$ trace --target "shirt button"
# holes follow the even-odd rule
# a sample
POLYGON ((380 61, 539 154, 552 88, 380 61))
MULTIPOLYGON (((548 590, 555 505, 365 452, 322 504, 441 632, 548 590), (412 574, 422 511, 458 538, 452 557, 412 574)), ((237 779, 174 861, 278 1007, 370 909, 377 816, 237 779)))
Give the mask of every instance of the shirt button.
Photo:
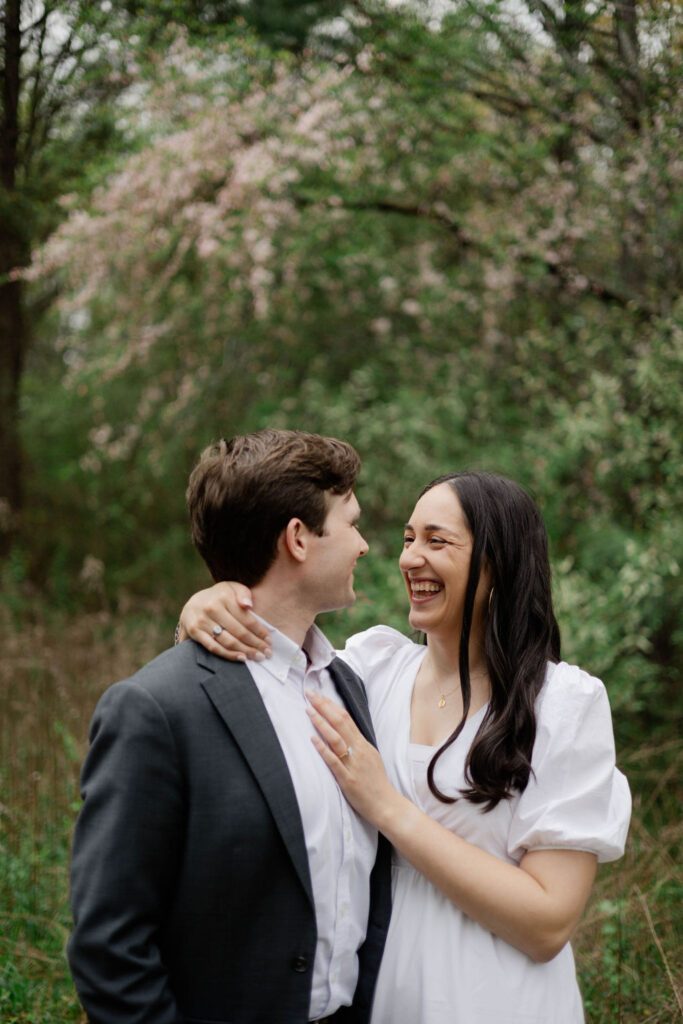
POLYGON ((299 973, 305 973, 308 969, 308 961, 307 957, 303 956, 296 956, 292 964, 293 970, 299 973))

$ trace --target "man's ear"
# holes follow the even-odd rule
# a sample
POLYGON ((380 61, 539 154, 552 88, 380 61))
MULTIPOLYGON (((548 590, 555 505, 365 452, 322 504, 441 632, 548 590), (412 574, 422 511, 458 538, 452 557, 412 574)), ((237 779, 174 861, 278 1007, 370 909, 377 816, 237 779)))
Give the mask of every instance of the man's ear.
POLYGON ((287 524, 279 538, 285 552, 295 561, 303 563, 306 559, 308 551, 308 546, 310 538, 310 532, 301 519, 297 518, 292 518, 287 524))

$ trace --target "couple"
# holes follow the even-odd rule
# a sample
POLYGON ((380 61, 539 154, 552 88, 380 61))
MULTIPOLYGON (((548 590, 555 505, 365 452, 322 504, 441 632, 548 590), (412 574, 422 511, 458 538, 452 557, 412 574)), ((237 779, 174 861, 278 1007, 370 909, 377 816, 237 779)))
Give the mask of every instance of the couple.
POLYGON ((211 1022, 293 1024, 324 1020, 390 1024, 575 1024, 583 1019, 569 939, 587 900, 598 860, 614 859, 623 849, 631 804, 626 781, 616 769, 609 709, 602 683, 559 660, 559 635, 552 611, 545 531, 537 508, 521 488, 498 477, 473 473, 440 478, 424 489, 406 527, 400 566, 410 597, 410 624, 427 635, 426 647, 381 626, 352 638, 338 657, 313 623, 317 613, 353 603, 353 567, 368 548, 357 529, 357 454, 345 443, 298 432, 264 431, 209 448, 191 476, 188 497, 194 539, 215 580, 249 585, 257 619, 241 609, 231 586, 194 598, 184 614, 189 630, 208 648, 184 642, 105 694, 94 715, 72 858, 72 901, 75 923, 68 954, 79 993, 92 1024, 211 1022), (219 658, 244 649, 232 632, 248 640, 250 657, 241 665, 219 658), (388 840, 393 846, 391 923, 388 840))

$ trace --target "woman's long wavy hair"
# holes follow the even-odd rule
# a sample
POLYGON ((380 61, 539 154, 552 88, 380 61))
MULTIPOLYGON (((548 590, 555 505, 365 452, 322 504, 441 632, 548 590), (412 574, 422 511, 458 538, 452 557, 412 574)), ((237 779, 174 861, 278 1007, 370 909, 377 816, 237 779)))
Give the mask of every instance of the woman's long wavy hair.
POLYGON ((469 786, 460 793, 472 802, 485 804, 485 812, 494 808, 499 801, 525 789, 529 779, 536 726, 534 703, 545 679, 548 661, 560 661, 560 634, 552 604, 547 535, 540 512, 531 497, 517 483, 490 473, 466 472, 440 476, 425 487, 420 497, 433 487, 447 482, 456 494, 473 537, 473 547, 466 590, 459 653, 459 666, 464 714, 456 729, 435 753, 428 767, 428 784, 435 797, 448 804, 456 800, 440 792, 434 780, 434 769, 440 757, 461 733, 469 712, 471 693, 468 653, 475 595, 483 565, 490 571, 492 588, 485 627, 484 648, 491 685, 491 700, 466 759, 465 778, 469 786))

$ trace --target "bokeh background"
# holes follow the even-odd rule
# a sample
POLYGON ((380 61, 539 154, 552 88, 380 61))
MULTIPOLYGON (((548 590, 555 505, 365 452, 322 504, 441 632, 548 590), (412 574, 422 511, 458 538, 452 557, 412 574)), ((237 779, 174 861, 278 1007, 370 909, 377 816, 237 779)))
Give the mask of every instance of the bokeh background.
POLYGON ((575 945, 589 1024, 654 1024, 683 1019, 681 987, 681 454, 683 174, 681 9, 667 0, 445 0, 400 4, 367 0, 128 0, 0 1, 3 85, 0 147, 0 1017, 11 1024, 58 1024, 81 1019, 62 953, 70 922, 66 896, 69 835, 78 806, 78 772, 93 706, 104 688, 169 645, 180 606, 208 577, 189 540, 183 490, 199 451, 216 438, 268 426, 295 427, 343 437, 356 446, 364 462, 358 492, 371 553, 357 569, 358 602, 323 623, 334 641, 380 620, 407 630, 403 592, 396 565, 403 527, 421 485, 440 473, 469 467, 506 473, 532 491, 548 524, 564 656, 604 679, 612 702, 620 764, 631 780, 635 803, 629 848, 623 861, 603 868, 575 945))

